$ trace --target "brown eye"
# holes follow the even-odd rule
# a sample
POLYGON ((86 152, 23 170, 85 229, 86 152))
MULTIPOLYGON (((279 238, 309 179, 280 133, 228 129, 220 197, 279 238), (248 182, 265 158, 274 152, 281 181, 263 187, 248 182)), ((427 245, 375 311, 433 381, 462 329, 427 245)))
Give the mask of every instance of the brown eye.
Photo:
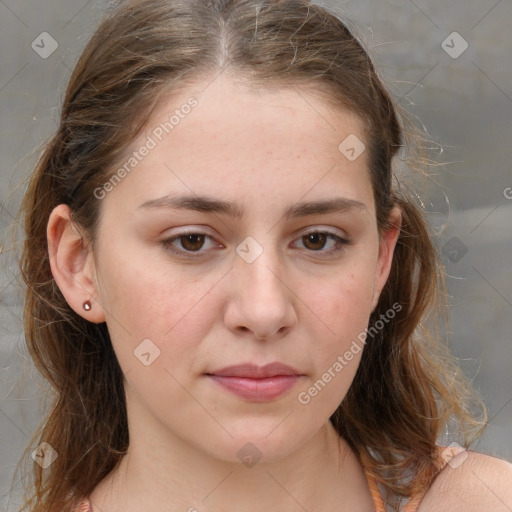
POLYGON ((322 249, 325 245, 327 238, 325 233, 311 233, 302 237, 305 245, 308 249, 314 250, 318 250, 322 249))
POLYGON ((205 255, 208 251, 216 246, 214 239, 208 234, 197 232, 189 232, 166 239, 161 242, 165 249, 183 257, 199 257, 205 255))
POLYGON ((192 251, 196 251, 202 248, 204 244, 205 239, 205 235, 199 234, 186 234, 188 235, 183 235, 179 237, 182 246, 185 250, 192 251))
POLYGON ((344 246, 350 244, 349 240, 340 237, 330 232, 315 231, 304 234, 299 240, 302 242, 303 247, 309 251, 316 252, 327 255, 330 254, 335 253, 343 249, 344 246))

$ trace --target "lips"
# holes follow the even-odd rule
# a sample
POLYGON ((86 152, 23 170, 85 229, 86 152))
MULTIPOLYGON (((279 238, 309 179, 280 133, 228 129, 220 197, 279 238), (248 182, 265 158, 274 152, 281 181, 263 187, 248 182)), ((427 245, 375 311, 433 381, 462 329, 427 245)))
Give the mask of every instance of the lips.
POLYGON ((275 399, 283 395, 297 383, 303 374, 298 370, 282 363, 271 363, 264 366, 258 366, 251 364, 245 364, 227 367, 207 374, 214 382, 230 392, 246 400, 254 402, 262 402, 275 399))
POLYGON ((232 366, 211 372, 212 375, 227 377, 244 377, 256 379, 260 379, 278 376, 302 375, 300 371, 279 362, 271 363, 264 366, 257 366, 249 363, 240 365, 232 366))

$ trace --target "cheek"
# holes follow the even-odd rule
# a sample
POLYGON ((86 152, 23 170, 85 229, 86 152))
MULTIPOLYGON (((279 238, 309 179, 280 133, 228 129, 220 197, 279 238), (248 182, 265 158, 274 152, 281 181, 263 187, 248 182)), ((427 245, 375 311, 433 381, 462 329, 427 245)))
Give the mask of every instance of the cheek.
POLYGON ((98 275, 100 286, 100 300, 106 312, 108 327, 113 346, 121 366, 127 373, 133 366, 138 367, 139 363, 134 357, 134 353, 142 342, 159 357, 155 360, 155 365, 171 370, 178 366, 177 361, 186 366, 191 362, 194 348, 206 335, 217 314, 210 294, 218 281, 218 276, 206 275, 200 278, 192 277, 185 272, 175 271, 144 264, 135 258, 110 260, 104 257, 101 275, 98 275))
POLYGON ((316 291, 307 295, 304 312, 309 320, 305 324, 309 330, 308 337, 311 341, 311 346, 306 348, 311 362, 312 372, 311 378, 298 396, 298 401, 303 405, 315 402, 314 408, 329 409, 332 413, 342 400, 351 384, 357 370, 365 345, 365 331, 368 325, 373 294, 373 275, 369 266, 355 266, 335 278, 317 283, 316 291))
POLYGON ((320 337, 329 345, 338 345, 366 327, 370 314, 373 295, 374 271, 372 267, 363 263, 357 265, 353 265, 344 269, 340 269, 327 276, 317 280, 311 279, 303 283, 300 294, 307 299, 303 303, 313 314, 311 318, 317 318, 316 327, 322 325, 328 335, 320 337))

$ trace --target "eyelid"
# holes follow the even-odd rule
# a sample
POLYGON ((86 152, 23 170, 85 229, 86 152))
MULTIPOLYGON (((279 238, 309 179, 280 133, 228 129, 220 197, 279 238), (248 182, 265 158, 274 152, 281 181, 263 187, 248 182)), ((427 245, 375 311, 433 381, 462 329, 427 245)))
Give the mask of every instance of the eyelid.
POLYGON ((213 236, 201 230, 202 228, 189 228, 183 232, 179 232, 163 239, 160 243, 168 250, 179 256, 182 256, 186 258, 196 258, 201 257, 204 253, 209 251, 200 250, 198 251, 188 251, 174 247, 173 243, 179 240, 179 239, 188 235, 197 235, 204 236, 205 238, 210 240, 218 245, 223 245, 217 243, 213 236))
POLYGON ((323 233, 331 235, 338 237, 347 241, 349 240, 349 235, 339 229, 333 227, 321 225, 316 225, 312 227, 307 227, 300 231, 299 238, 308 234, 315 233, 323 233))
POLYGON ((310 255, 314 255, 316 254, 320 257, 324 256, 327 257, 332 254, 338 253, 345 248, 345 246, 351 245, 352 243, 351 239, 347 236, 338 234, 331 229, 320 227, 315 228, 311 228, 307 229, 300 234, 295 240, 301 240, 304 236, 312 234, 322 234, 326 235, 332 239, 336 240, 336 246, 328 250, 319 250, 317 251, 304 249, 306 253, 310 255))

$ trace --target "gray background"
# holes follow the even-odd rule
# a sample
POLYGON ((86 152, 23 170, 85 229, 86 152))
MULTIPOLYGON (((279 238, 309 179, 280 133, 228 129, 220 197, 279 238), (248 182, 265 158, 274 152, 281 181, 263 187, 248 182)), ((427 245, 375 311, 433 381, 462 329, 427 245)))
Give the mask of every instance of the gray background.
MULTIPOLYGON (((359 36, 365 41, 395 98, 423 123, 432 142, 431 157, 445 164, 435 169, 437 183, 430 181, 422 193, 432 224, 439 232, 438 244, 446 266, 451 304, 451 344, 463 367, 489 406, 490 425, 475 449, 512 460, 512 377, 509 370, 512 362, 512 275, 510 267, 512 252, 512 186, 511 158, 512 108, 512 0, 475 0, 453 1, 429 0, 331 1, 325 4, 351 18, 359 36), (447 37, 455 31, 469 44, 465 52, 453 58, 463 48, 460 36, 447 37)), ((13 246, 9 231, 24 189, 23 182, 35 162, 40 144, 56 129, 62 99, 69 75, 78 55, 101 18, 105 2, 80 0, 0 0, 0 106, 1 110, 0 145, 0 219, 2 252, 0 266, 0 510, 14 510, 20 486, 19 473, 14 476, 14 492, 9 492, 16 465, 44 410, 45 386, 32 366, 23 343, 20 294, 16 287, 16 256, 19 246, 13 246), (43 32, 48 32, 59 44, 55 52, 43 60, 30 45, 43 32)))

